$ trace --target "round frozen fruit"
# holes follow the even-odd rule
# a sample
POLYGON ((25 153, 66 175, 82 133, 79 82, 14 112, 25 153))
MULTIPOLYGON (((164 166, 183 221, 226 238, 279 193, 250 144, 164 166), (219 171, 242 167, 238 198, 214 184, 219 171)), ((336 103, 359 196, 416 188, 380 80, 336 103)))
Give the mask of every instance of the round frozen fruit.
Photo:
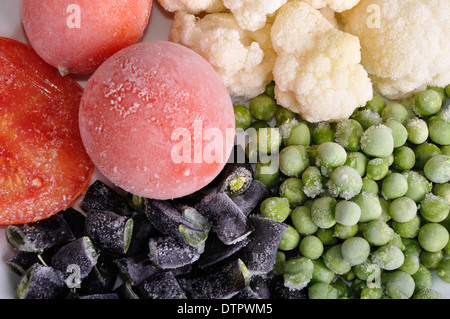
POLYGON ((34 222, 48 217, 72 205, 79 194, 87 188, 94 166, 85 150, 78 129, 78 113, 83 90, 72 78, 61 76, 56 69, 44 62, 29 45, 10 39, 0 37, 0 224, 18 224, 34 222))
POLYGON ((166 41, 150 41, 136 44, 121 50, 103 63, 90 78, 86 86, 81 102, 79 119, 81 136, 87 151, 96 166, 110 181, 125 190, 139 196, 157 199, 178 198, 201 189, 209 183, 220 173, 227 161, 234 144, 235 124, 234 111, 230 95, 214 69, 199 55, 186 47, 166 41))
POLYGON ((21 0, 21 16, 26 35, 32 46, 41 58, 51 65, 59 69, 61 74, 73 73, 78 74, 90 74, 105 60, 119 50, 135 43, 141 38, 149 20, 153 0, 47 0, 43 1, 27 0, 21 0))

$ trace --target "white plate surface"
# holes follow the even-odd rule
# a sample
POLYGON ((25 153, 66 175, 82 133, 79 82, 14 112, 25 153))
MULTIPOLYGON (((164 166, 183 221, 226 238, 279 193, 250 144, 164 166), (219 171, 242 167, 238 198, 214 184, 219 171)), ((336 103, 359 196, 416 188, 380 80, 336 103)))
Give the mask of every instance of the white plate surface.
MULTIPOLYGON (((20 15, 20 1, 16 0, 0 0, 0 36, 5 37, 13 38, 20 41, 28 43, 27 39, 22 27, 20 15)), ((6 260, 12 257, 14 253, 11 249, 5 238, 5 226, 0 226, 0 299, 9 299, 14 298, 14 293, 16 285, 19 279, 6 264, 6 260)), ((154 2, 151 16, 149 24, 141 41, 156 40, 168 40, 168 36, 171 23, 171 14, 164 11, 156 0, 154 2)), ((433 288, 442 293, 443 298, 450 299, 450 285, 444 282, 433 273, 433 288)), ((83 87, 86 83, 87 77, 82 76, 77 78, 78 81, 83 87)))

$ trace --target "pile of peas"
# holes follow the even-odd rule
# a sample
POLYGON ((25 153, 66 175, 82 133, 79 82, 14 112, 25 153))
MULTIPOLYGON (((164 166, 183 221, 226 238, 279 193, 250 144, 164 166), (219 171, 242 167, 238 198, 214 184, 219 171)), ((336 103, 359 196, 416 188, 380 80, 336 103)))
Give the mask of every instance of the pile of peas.
POLYGON ((339 122, 306 123, 296 114, 276 104, 274 93, 274 83, 269 83, 264 93, 248 101, 248 106, 235 102, 236 127, 245 130, 251 127, 258 133, 262 128, 270 130, 271 134, 261 134, 257 144, 259 156, 277 153, 277 169, 269 173, 260 169, 268 164, 258 160, 254 167, 254 177, 271 189, 271 195, 260 204, 260 215, 288 224, 287 229, 280 243, 273 273, 284 276, 284 285, 293 289, 308 289, 309 299, 356 298, 366 299, 393 298, 438 299, 443 297, 432 288, 432 269, 443 280, 450 283, 450 215, 450 112, 444 104, 450 93, 450 85, 444 88, 430 87, 401 103, 388 103, 377 94, 363 107, 356 109, 350 118, 339 122))

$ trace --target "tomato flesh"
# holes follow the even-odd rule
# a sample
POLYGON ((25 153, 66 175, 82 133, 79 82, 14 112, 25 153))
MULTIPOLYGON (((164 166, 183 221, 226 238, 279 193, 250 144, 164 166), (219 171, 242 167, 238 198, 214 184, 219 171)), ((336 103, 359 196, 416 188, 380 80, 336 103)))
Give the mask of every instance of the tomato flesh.
POLYGON ((69 77, 62 77, 58 71, 43 61, 30 46, 12 39, 0 37, 0 224, 19 224, 37 221, 48 217, 72 205, 79 194, 85 190, 88 185, 94 166, 86 152, 82 143, 78 127, 78 111, 83 89, 78 83, 69 77))

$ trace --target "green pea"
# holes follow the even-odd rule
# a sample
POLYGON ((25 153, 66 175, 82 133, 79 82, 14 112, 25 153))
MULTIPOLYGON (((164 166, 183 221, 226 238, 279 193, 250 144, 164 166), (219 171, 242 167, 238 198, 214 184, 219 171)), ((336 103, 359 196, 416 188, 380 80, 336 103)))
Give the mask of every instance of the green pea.
POLYGON ((361 214, 359 222, 367 222, 372 220, 377 219, 381 216, 382 210, 381 205, 379 199, 377 195, 369 192, 364 191, 354 197, 352 200, 354 202, 359 206, 361 210, 361 214))
POLYGON ((443 261, 445 257, 443 251, 441 250, 436 251, 432 252, 426 250, 422 250, 419 255, 421 263, 430 270, 434 270, 438 268, 439 264, 443 261))
POLYGON ((372 245, 377 246, 382 246, 387 244, 393 237, 393 233, 394 231, 387 223, 380 220, 373 220, 368 222, 364 229, 363 234, 364 238, 372 245))
POLYGON ((334 142, 334 139, 335 133, 334 129, 329 122, 318 122, 312 129, 312 137, 314 144, 320 145, 326 142, 334 142))
POLYGON ((319 258, 322 254, 324 250, 324 246, 321 240, 317 237, 313 235, 309 235, 304 237, 301 241, 299 245, 299 250, 302 255, 312 260, 315 259, 319 258))
POLYGON ((338 298, 342 299, 346 299, 350 297, 351 295, 350 287, 349 287, 348 283, 341 278, 342 277, 337 277, 336 280, 331 283, 331 284, 334 288, 338 290, 338 298))
POLYGON ((361 280, 372 283, 372 284, 368 286, 377 285, 376 282, 380 280, 381 273, 381 269, 378 265, 371 262, 369 258, 364 261, 364 262, 354 266, 352 269, 355 274, 356 277, 361 280))
POLYGON ((449 84, 444 88, 446 89, 444 89, 447 96, 450 97, 450 84, 449 84))
POLYGON ((286 138, 283 139, 283 141, 286 146, 293 145, 298 145, 309 146, 311 142, 311 137, 310 130, 306 123, 302 122, 293 121, 294 125, 290 128, 286 138))
POLYGON ((303 190, 303 184, 300 178, 291 177, 286 179, 280 184, 279 191, 280 197, 287 198, 292 208, 300 205, 304 203, 307 198, 303 190))
POLYGON ((439 196, 430 193, 425 196, 425 198, 420 202, 420 206, 419 210, 422 217, 426 220, 430 222, 440 222, 445 220, 449 214, 450 206, 445 199, 439 196))
POLYGON ((406 222, 400 222, 393 220, 391 225, 395 232, 401 236, 403 238, 413 238, 417 237, 421 224, 420 216, 416 215, 410 220, 406 222))
POLYGON ((293 120, 296 119, 296 113, 284 107, 280 106, 279 105, 275 113, 276 125, 279 126, 283 124, 288 123, 293 120))
POLYGON ((366 170, 366 177, 377 181, 382 179, 388 174, 389 170, 389 166, 387 162, 382 158, 372 158, 374 159, 370 159, 367 163, 366 170))
POLYGON ((390 119, 393 119, 405 125, 409 117, 409 114, 407 110, 402 104, 397 103, 393 103, 388 105, 383 109, 381 115, 383 122, 385 122, 390 119))
POLYGON ((383 179, 381 189, 382 195, 387 199, 393 199, 401 197, 405 195, 408 189, 408 184, 406 179, 401 173, 393 173, 389 174, 383 179))
POLYGON ((368 160, 366 156, 362 153, 357 151, 358 152, 348 152, 347 155, 347 159, 344 165, 349 166, 353 168, 358 172, 361 177, 365 176, 366 172, 366 168, 368 160))
POLYGON ((381 114, 386 105, 386 103, 384 99, 378 95, 374 94, 372 99, 366 103, 366 104, 363 109, 367 109, 377 113, 381 114))
POLYGON ((399 147, 394 150, 394 163, 396 168, 401 171, 408 170, 412 169, 415 166, 416 162, 416 156, 415 152, 409 147, 404 145, 399 147))
POLYGON ((406 123, 406 127, 408 134, 408 141, 409 141, 414 144, 419 144, 424 143, 427 139, 429 135, 429 132, 427 124, 423 119, 417 117, 411 119, 406 123))
POLYGON ((389 119, 384 123, 387 127, 391 129, 394 141, 394 147, 399 147, 405 144, 408 138, 408 132, 405 126, 401 123, 394 119, 389 119))
POLYGON ((347 159, 347 154, 345 150, 342 146, 337 143, 333 142, 326 142, 319 145, 317 149, 316 162, 317 166, 321 167, 323 173, 327 176, 337 167, 344 165, 347 159))
POLYGON ((352 266, 360 264, 366 260, 369 256, 370 252, 370 246, 368 242, 364 238, 360 237, 353 237, 345 240, 341 245, 341 251, 343 258, 347 260, 352 266))
POLYGON ((327 229, 332 227, 336 224, 336 220, 334 216, 335 207, 337 202, 333 197, 325 196, 314 200, 311 209, 311 216, 314 223, 320 228, 327 229))
POLYGON ((348 200, 360 193, 363 185, 362 179, 358 172, 353 168, 349 166, 341 166, 334 169, 327 184, 328 190, 332 196, 336 197, 340 197, 344 199, 348 200))
POLYGON ((427 161, 424 167, 424 174, 431 182, 438 183, 446 183, 450 181, 450 157, 445 155, 435 155, 427 161))
POLYGON ((275 87, 275 83, 273 80, 266 85, 264 93, 269 96, 273 99, 275 98, 275 92, 274 94, 275 87))
POLYGON ((358 232, 359 228, 358 224, 353 225, 349 226, 345 226, 341 224, 336 224, 334 227, 334 232, 333 236, 337 238, 342 239, 344 240, 355 236, 358 232))
POLYGON ((254 129, 255 131, 261 128, 270 128, 270 126, 266 121, 262 120, 258 120, 253 122, 252 122, 249 127, 250 128, 254 129))
POLYGON ((444 110, 440 115, 432 116, 428 122, 429 136, 431 140, 435 143, 439 145, 450 145, 450 125, 449 110, 444 110))
POLYGON ((394 221, 404 223, 409 221, 413 219, 417 214, 417 204, 413 200, 408 197, 400 197, 393 200, 390 204, 389 213, 394 221))
POLYGON ((445 227, 438 223, 427 223, 422 226, 419 231, 418 238, 419 243, 422 248, 430 252, 436 252, 443 249, 449 241, 449 233, 445 227))
POLYGON ((327 268, 322 258, 317 258, 319 259, 313 259, 314 268, 313 275, 311 281, 311 283, 323 282, 328 283, 332 283, 336 276, 334 272, 327 268))
POLYGON ((275 263, 272 270, 272 273, 277 274, 284 274, 285 270, 286 257, 285 253, 281 251, 277 251, 275 263))
POLYGON ((358 151, 360 147, 360 140, 362 135, 364 131, 360 123, 353 119, 346 119, 337 123, 335 130, 335 141, 343 147, 347 151, 358 151))
POLYGON ((421 264, 420 263, 418 269, 412 276, 412 277, 415 283, 415 292, 421 291, 427 289, 431 289, 432 287, 432 276, 430 271, 425 265, 421 264))
POLYGON ((244 130, 246 130, 250 125, 252 121, 252 116, 249 109, 244 105, 242 104, 235 104, 234 106, 235 124, 236 128, 240 128, 244 130))
POLYGON ((390 244, 385 245, 381 246, 374 251, 371 256, 371 262, 377 264, 381 269, 388 270, 394 270, 398 268, 403 264, 404 260, 404 255, 401 249, 394 245, 390 244))
POLYGON ((253 117, 258 120, 270 121, 274 117, 276 110, 276 106, 274 100, 269 96, 265 94, 261 94, 249 100, 249 109, 253 117))
POLYGON ((419 255, 415 254, 405 254, 404 253, 405 257, 404 263, 400 266, 399 270, 403 271, 409 274, 410 275, 414 275, 412 274, 416 273, 419 268, 420 262, 419 255))
POLYGON ((448 183, 444 183, 440 184, 435 184, 432 189, 433 194, 441 197, 446 200, 446 201, 450 206, 450 184, 448 183))
POLYGON ((361 214, 361 210, 360 206, 356 203, 351 201, 346 200, 342 200, 336 203, 335 210, 335 216, 336 222, 342 225, 347 226, 351 226, 356 225, 359 221, 361 214))
POLYGON ((386 286, 386 291, 388 295, 395 299, 409 299, 413 295, 415 288, 415 283, 412 277, 407 273, 401 270, 397 270, 390 275, 387 281, 386 286))
POLYGON ((357 110, 352 114, 351 118, 354 119, 359 122, 363 129, 366 130, 370 127, 376 125, 382 124, 383 121, 381 115, 377 112, 373 111, 369 109, 365 109, 361 110, 357 110))
POLYGON ((300 290, 306 287, 312 278, 314 268, 314 264, 309 258, 303 257, 292 257, 286 261, 285 267, 284 280, 284 285, 288 288, 298 290, 300 290))
POLYGON ((381 123, 380 125, 372 126, 367 129, 363 134, 361 138, 361 150, 367 155, 374 157, 378 157, 382 158, 387 157, 393 152, 394 146, 394 142, 392 133, 391 129, 381 123))
POLYGON ((381 298, 383 295, 383 289, 380 287, 369 287, 367 286, 363 288, 360 293, 360 298, 363 299, 381 299, 381 298))
POLYGON ((310 198, 314 198, 321 194, 324 191, 322 181, 322 175, 319 168, 315 166, 310 166, 302 173, 301 177, 303 185, 303 192, 310 198))
POLYGON ((270 188, 274 187, 278 183, 280 172, 277 163, 273 161, 270 161, 266 163, 259 161, 258 161, 255 167, 254 175, 255 179, 261 182, 266 186, 270 188))
POLYGON ((331 285, 331 284, 323 282, 317 282, 319 283, 315 283, 309 287, 308 291, 308 295, 309 299, 337 299, 339 294, 338 290, 331 285))
POLYGON ((379 186, 377 182, 372 179, 368 178, 364 178, 363 181, 363 183, 361 191, 365 191, 375 193, 373 194, 378 194, 379 192, 379 186))
POLYGON ((433 86, 429 86, 428 85, 427 90, 433 90, 438 93, 441 99, 441 107, 445 102, 447 95, 444 88, 433 86))
POLYGON ((446 259, 440 263, 437 269, 437 275, 444 281, 448 283, 450 283, 450 259, 446 259))
POLYGON ((278 197, 269 197, 262 202, 260 206, 260 211, 262 216, 266 217, 279 222, 283 222, 290 215, 291 211, 289 202, 286 198, 278 197))
POLYGON ((250 143, 255 146, 259 153, 266 154, 277 153, 281 145, 282 139, 281 134, 278 128, 261 128, 256 131, 256 134, 252 135, 250 143))
POLYGON ((421 92, 417 93, 414 98, 415 111, 421 116, 429 116, 437 113, 440 109, 442 105, 442 97, 437 91, 429 89, 421 92))
POLYGON ((402 237, 402 241, 403 241, 405 247, 403 250, 404 254, 412 254, 419 255, 421 250, 421 248, 417 240, 416 236, 413 238, 406 238, 402 237))
POLYGON ((411 170, 407 170, 402 172, 402 174, 406 179, 408 183, 408 190, 404 196, 412 199, 417 203, 424 199, 426 195, 432 190, 432 183, 425 178, 422 174, 416 171, 411 170))
POLYGON ((291 145, 284 148, 280 151, 279 158, 279 168, 281 172, 287 176, 292 177, 299 177, 303 172, 309 165, 309 160, 307 152, 305 147, 301 145, 291 145))
POLYGON ((349 261, 344 258, 341 251, 341 244, 337 244, 330 247, 324 252, 323 259, 326 266, 335 273, 342 275, 350 271, 352 266, 349 261))
POLYGON ((338 237, 337 239, 334 235, 334 227, 326 229, 322 228, 319 228, 316 233, 316 235, 322 242, 325 246, 330 246, 334 245, 338 243, 338 237))
POLYGON ((292 211, 291 216, 291 220, 293 225, 298 232, 303 235, 309 235, 313 234, 318 230, 318 226, 312 220, 310 208, 306 206, 298 206, 292 211))
POLYGON ((298 245, 300 241, 301 237, 299 233, 297 232, 295 228, 288 224, 286 230, 283 235, 279 244, 279 245, 278 249, 284 251, 289 251, 295 249, 298 245))
POLYGON ((444 299, 441 293, 433 289, 423 289, 414 294, 413 298, 416 299, 444 299))
POLYGON ((441 154, 445 155, 450 156, 450 145, 444 145, 439 148, 441 154))
POLYGON ((428 143, 426 142, 416 146, 414 149, 415 159, 415 167, 422 170, 424 167, 427 161, 432 157, 436 155, 440 155, 441 151, 438 146, 432 143, 428 143))

